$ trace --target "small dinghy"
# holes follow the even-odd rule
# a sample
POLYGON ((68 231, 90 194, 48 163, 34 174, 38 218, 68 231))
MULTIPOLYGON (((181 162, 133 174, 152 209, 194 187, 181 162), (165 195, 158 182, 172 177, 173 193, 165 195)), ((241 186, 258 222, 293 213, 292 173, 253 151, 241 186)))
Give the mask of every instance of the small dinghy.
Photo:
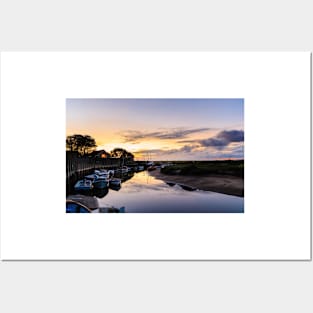
POLYGON ((93 187, 92 181, 91 180, 83 179, 85 180, 80 180, 75 184, 74 188, 76 191, 87 190, 91 190, 93 187))

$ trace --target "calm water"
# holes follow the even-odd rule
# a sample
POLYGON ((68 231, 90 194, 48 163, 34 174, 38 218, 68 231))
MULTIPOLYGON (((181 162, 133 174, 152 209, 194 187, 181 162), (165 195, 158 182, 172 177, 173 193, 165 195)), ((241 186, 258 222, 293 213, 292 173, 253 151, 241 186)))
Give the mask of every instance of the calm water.
POLYGON ((207 212, 214 213, 242 213, 244 208, 244 201, 242 197, 233 196, 207 191, 187 191, 176 185, 171 187, 162 181, 150 176, 148 172, 144 172, 136 173, 126 181, 123 182, 121 189, 117 191, 110 189, 98 194, 98 199, 100 206, 112 205, 117 208, 124 206, 127 213, 203 213, 207 212))

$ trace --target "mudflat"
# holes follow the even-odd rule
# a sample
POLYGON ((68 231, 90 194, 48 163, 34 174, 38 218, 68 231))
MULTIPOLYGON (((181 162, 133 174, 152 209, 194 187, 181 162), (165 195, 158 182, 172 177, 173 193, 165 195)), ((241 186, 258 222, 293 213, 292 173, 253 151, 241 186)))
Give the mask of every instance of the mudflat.
POLYGON ((159 172, 160 170, 149 171, 150 175, 158 179, 160 179, 166 182, 170 182, 187 185, 196 188, 200 190, 211 191, 231 195, 243 197, 244 195, 244 179, 240 177, 231 176, 227 175, 218 175, 196 176, 174 175, 167 175, 159 172))

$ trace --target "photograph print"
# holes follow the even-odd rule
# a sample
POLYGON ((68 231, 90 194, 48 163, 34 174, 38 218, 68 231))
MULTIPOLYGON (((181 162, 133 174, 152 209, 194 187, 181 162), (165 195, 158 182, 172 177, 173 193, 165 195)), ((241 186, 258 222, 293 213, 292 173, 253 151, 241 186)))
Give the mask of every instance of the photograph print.
POLYGON ((169 99, 66 99, 66 213, 244 213, 244 99, 169 99))

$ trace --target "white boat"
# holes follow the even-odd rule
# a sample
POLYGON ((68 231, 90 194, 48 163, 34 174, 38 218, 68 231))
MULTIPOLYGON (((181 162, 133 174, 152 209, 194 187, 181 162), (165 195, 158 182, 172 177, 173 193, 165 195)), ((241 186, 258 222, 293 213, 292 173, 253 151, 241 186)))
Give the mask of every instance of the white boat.
POLYGON ((91 190, 93 187, 93 185, 91 180, 83 179, 85 180, 80 180, 75 184, 74 189, 78 191, 83 190, 91 190))
POLYGON ((92 182, 99 177, 98 176, 97 174, 91 174, 84 177, 86 178, 84 179, 91 180, 92 182))
POLYGON ((119 169, 117 170, 121 173, 127 173, 131 170, 126 166, 124 166, 119 169))
POLYGON ((102 176, 107 176, 108 175, 108 171, 106 170, 96 170, 93 172, 97 175, 102 176))

